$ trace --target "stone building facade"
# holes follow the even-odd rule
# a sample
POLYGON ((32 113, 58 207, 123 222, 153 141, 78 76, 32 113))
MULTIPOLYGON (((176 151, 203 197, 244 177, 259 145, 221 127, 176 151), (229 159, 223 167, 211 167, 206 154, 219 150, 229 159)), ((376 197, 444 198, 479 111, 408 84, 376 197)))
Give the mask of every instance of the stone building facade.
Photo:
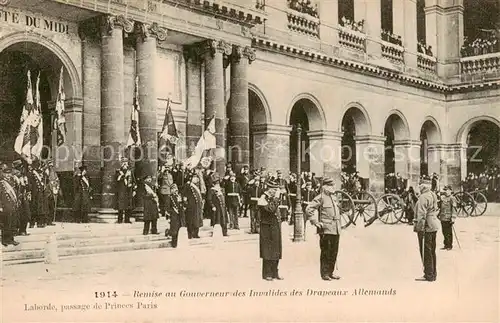
POLYGON ((436 55, 426 55, 417 51, 417 27, 416 0, 394 1, 393 30, 402 36, 403 44, 397 45, 381 39, 380 1, 354 0, 354 21, 364 21, 363 31, 355 31, 339 24, 338 0, 319 1, 315 17, 292 9, 286 0, 203 1, 197 0, 69 0, 35 1, 3 0, 0 9, 0 63, 2 67, 2 116, 20 114, 19 99, 8 97, 15 92, 13 78, 25 72, 14 69, 12 56, 21 55, 44 75, 48 117, 57 94, 58 71, 63 65, 66 96, 67 142, 59 148, 51 141, 58 173, 69 178, 76 163, 87 165, 94 186, 101 197, 96 206, 110 209, 113 199, 113 175, 128 135, 134 96, 135 76, 139 77, 140 126, 144 156, 136 165, 140 174, 156 174, 158 136, 169 100, 183 144, 177 146, 176 157, 182 159, 189 155, 211 116, 216 118, 217 168, 221 172, 228 160, 238 167, 247 164, 254 168, 294 170, 297 164, 294 125, 301 123, 303 130, 301 165, 320 176, 329 175, 338 178, 344 162, 341 157, 346 117, 354 124, 355 166, 362 177, 369 177, 372 191, 382 191, 387 170, 387 138, 390 132, 392 149, 399 158, 394 158, 392 169, 415 182, 421 173, 422 133, 425 137, 426 172, 440 174, 443 182, 457 186, 467 171, 467 139, 470 128, 485 120, 500 128, 500 53, 461 58, 464 13, 463 0, 425 0, 426 40, 436 55))

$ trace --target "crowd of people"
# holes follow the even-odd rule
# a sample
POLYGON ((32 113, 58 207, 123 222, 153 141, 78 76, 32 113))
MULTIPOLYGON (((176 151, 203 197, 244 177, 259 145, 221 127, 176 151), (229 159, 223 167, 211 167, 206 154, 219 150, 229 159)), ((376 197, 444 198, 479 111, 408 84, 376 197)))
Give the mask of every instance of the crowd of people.
POLYGON ((485 195, 489 202, 500 202, 500 170, 498 166, 493 166, 485 169, 485 171, 474 174, 470 172, 462 182, 462 187, 464 191, 468 192, 478 190, 482 192, 485 195))
POLYGON ((26 228, 33 228, 35 225, 40 228, 49 225, 53 225, 57 197, 60 191, 58 178, 51 161, 45 162, 38 160, 34 160, 30 164, 21 160, 16 160, 10 165, 4 163, 0 163, 0 214, 2 229, 2 245, 6 246, 10 244, 15 245, 19 243, 13 238, 17 235, 29 235, 26 228))
POLYGON ((343 27, 348 28, 352 30, 357 32, 364 33, 364 19, 357 22, 354 21, 344 16, 340 19, 340 20, 339 24, 343 27))
POLYGON ((287 0, 288 4, 288 7, 299 12, 310 15, 311 16, 317 18, 319 18, 318 9, 318 5, 311 2, 311 0, 287 0))
POLYGON ((462 57, 474 56, 493 53, 500 52, 500 41, 494 33, 491 33, 486 36, 477 38, 471 41, 466 37, 464 38, 464 42, 462 46, 460 51, 462 57))
POLYGON ((417 50, 420 54, 421 53, 425 54, 429 56, 433 56, 432 46, 428 45, 422 40, 419 40, 417 44, 417 50))
POLYGON ((397 35, 388 30, 384 30, 384 28, 381 32, 381 39, 384 41, 386 41, 396 45, 403 46, 402 37, 399 35, 397 35))

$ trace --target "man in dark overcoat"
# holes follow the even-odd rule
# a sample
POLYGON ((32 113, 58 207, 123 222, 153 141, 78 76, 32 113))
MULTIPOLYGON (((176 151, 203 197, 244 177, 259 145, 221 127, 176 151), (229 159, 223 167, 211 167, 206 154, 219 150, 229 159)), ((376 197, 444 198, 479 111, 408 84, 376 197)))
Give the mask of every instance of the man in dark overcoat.
POLYGON ((198 176, 193 176, 184 188, 183 194, 186 207, 186 223, 188 234, 188 239, 195 238, 199 238, 199 228, 203 226, 203 206, 202 195, 200 190, 198 186, 199 180, 198 176))
POLYGON ((236 180, 236 176, 232 171, 229 176, 229 181, 225 185, 226 202, 230 225, 229 229, 239 230, 239 222, 238 220, 240 204, 242 199, 241 196, 241 188, 239 184, 236 180))
POLYGON ((76 221, 79 223, 88 223, 88 214, 91 209, 91 189, 90 182, 86 174, 86 166, 83 165, 79 167, 79 172, 75 173, 73 181, 74 185, 74 202, 73 207, 76 221))
POLYGON ((130 217, 132 212, 133 206, 133 199, 136 186, 135 179, 133 174, 126 159, 122 159, 121 167, 116 172, 116 208, 118 211, 118 223, 123 223, 123 219, 125 214, 125 223, 130 223, 130 217))
POLYGON ((215 172, 212 177, 212 187, 208 190, 207 195, 207 199, 206 203, 211 211, 211 226, 215 226, 217 224, 221 225, 223 236, 227 236, 227 226, 228 220, 224 192, 220 184, 220 176, 215 172))
POLYGON ((144 226, 143 231, 143 235, 148 235, 151 226, 151 234, 158 234, 157 225, 157 220, 159 217, 159 200, 154 187, 153 180, 151 175, 146 175, 143 179, 144 184, 143 201, 143 206, 144 210, 143 216, 144 226))
POLYGON ((247 217, 247 213, 250 205, 250 199, 247 191, 248 187, 248 183, 250 180, 249 170, 248 165, 244 165, 237 179, 239 186, 240 184, 241 194, 243 204, 240 210, 240 216, 247 217))
POLYGON ((274 279, 282 280, 283 278, 279 275, 278 270, 279 261, 282 256, 281 218, 278 211, 280 191, 278 189, 278 185, 273 182, 268 182, 266 191, 264 193, 259 199, 258 204, 260 215, 260 230, 259 234, 260 256, 263 260, 262 269, 262 278, 268 281, 272 281, 274 279))
POLYGON ((19 235, 29 235, 27 232, 27 227, 31 217, 30 203, 31 201, 31 194, 29 188, 28 178, 25 174, 24 168, 23 164, 21 160, 16 160, 12 164, 13 168, 17 170, 18 184, 16 192, 18 199, 18 216, 19 214, 18 231, 19 235))
POLYGON ((3 246, 7 246, 11 244, 15 246, 19 244, 14 238, 18 221, 17 215, 18 209, 18 198, 16 194, 15 186, 12 181, 13 179, 7 166, 4 164, 0 166, 0 215, 1 241, 3 246))
POLYGON ((29 167, 28 175, 32 200, 31 207, 31 218, 30 227, 33 228, 36 221, 37 227, 45 227, 48 213, 49 213, 49 201, 47 197, 44 176, 39 160, 35 159, 29 167))
POLYGON ((252 180, 250 180, 247 186, 247 193, 249 197, 250 201, 250 233, 259 233, 260 223, 259 211, 258 202, 259 199, 262 195, 265 189, 265 187, 261 185, 260 176, 256 175, 252 180))
POLYGON ((178 188, 176 184, 172 184, 170 188, 170 193, 168 196, 169 200, 168 207, 168 211, 170 215, 170 228, 165 235, 170 235, 172 238, 172 247, 175 248, 177 247, 178 237, 178 232, 181 227, 186 227, 185 210, 185 204, 182 197, 179 193, 178 188))

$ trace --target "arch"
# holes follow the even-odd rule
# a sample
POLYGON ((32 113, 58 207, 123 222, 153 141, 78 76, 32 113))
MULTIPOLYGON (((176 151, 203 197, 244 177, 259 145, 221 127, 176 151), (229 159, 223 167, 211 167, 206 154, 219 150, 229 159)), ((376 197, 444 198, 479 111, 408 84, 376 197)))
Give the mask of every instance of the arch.
POLYGON ((425 117, 420 127, 421 132, 423 130, 426 132, 427 138, 429 144, 433 144, 442 143, 442 133, 439 124, 435 118, 431 116, 426 116, 428 117, 425 117))
POLYGON ((410 129, 409 124, 405 116, 400 110, 396 109, 389 111, 385 119, 384 128, 392 117, 391 127, 392 126, 394 133, 394 140, 403 140, 411 138, 410 133, 410 129))
POLYGON ((309 124, 309 130, 321 130, 326 129, 326 119, 324 111, 318 99, 314 96, 308 93, 303 93, 298 95, 292 100, 290 105, 287 111, 286 120, 286 125, 290 124, 290 119, 294 108, 297 103, 303 100, 311 104, 304 106, 304 110, 307 115, 309 124))
POLYGON ((61 61, 65 68, 67 73, 68 73, 71 85, 72 97, 75 98, 82 98, 82 91, 80 78, 76 68, 68 54, 56 43, 50 39, 42 35, 31 32, 15 32, 17 33, 10 34, 0 38, 0 53, 11 46, 16 44, 25 42, 32 43, 43 46, 49 50, 61 61))
POLYGON ((341 114, 342 118, 340 118, 338 127, 338 131, 342 133, 342 128, 343 122, 345 117, 348 113, 352 115, 355 125, 357 135, 368 135, 372 133, 372 126, 370 118, 368 113, 364 106, 357 102, 352 102, 347 104, 341 114))
MULTIPOLYGON (((272 117, 271 110, 269 106, 269 104, 266 98, 260 89, 255 85, 251 83, 248 83, 248 90, 254 93, 258 99, 259 99, 263 109, 265 116, 265 122, 262 122, 267 124, 272 122, 272 117)), ((249 112, 252 113, 252 111, 249 112)))
POLYGON ((476 122, 481 121, 489 121, 495 124, 500 128, 500 120, 496 118, 491 116, 484 115, 482 116, 478 116, 470 119, 461 126, 456 135, 456 141, 457 143, 461 143, 465 145, 466 143, 467 136, 472 127, 476 122))

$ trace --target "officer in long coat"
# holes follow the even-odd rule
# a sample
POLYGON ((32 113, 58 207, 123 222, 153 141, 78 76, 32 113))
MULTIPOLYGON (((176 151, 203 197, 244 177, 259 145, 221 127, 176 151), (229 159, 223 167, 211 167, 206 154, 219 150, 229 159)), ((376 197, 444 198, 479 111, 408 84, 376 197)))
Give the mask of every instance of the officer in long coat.
POLYGON ((239 222, 238 220, 240 204, 242 199, 242 192, 241 188, 239 184, 236 180, 236 175, 232 172, 230 172, 229 179, 226 183, 225 186, 226 202, 230 225, 229 229, 239 230, 239 222))
POLYGON ((121 167, 116 172, 116 210, 118 210, 118 223, 131 223, 130 219, 133 207, 133 198, 135 194, 136 185, 134 176, 132 172, 129 167, 128 161, 126 159, 122 159, 121 167), (126 219, 123 221, 124 214, 126 219))
POLYGON ((18 201, 15 189, 12 183, 12 178, 9 178, 8 169, 6 165, 1 165, 0 170, 0 223, 2 239, 2 245, 7 247, 10 243, 15 246, 19 244, 19 242, 15 241, 14 237, 17 227, 17 222, 18 201))
POLYGON ((185 185, 183 192, 184 199, 186 207, 186 223, 188 234, 188 239, 195 238, 199 238, 199 228, 203 226, 203 204, 201 192, 198 186, 199 179, 198 176, 193 176, 189 182, 185 185))
POLYGON ((172 237, 172 247, 175 248, 177 247, 178 237, 178 232, 181 227, 186 227, 185 208, 185 203, 182 197, 179 193, 178 188, 176 184, 172 184, 170 188, 170 193, 168 196, 169 200, 168 207, 168 211, 170 215, 170 228, 166 232, 166 236, 169 235, 172 237))
POLYGON ((143 179, 144 185, 143 187, 144 191, 142 196, 143 198, 143 218, 144 224, 143 231, 143 235, 147 235, 150 231, 151 226, 151 234, 159 234, 157 228, 157 220, 159 217, 159 202, 158 197, 153 184, 151 175, 146 175, 143 179))
POLYGON ((88 214, 91 210, 91 206, 92 192, 89 179, 86 174, 87 168, 83 165, 79 167, 79 172, 76 173, 73 179, 74 189, 74 202, 73 207, 76 221, 79 223, 89 223, 88 214))
POLYGON ((260 256, 263 260, 262 267, 262 278, 271 282, 274 279, 282 280, 283 278, 279 275, 278 270, 279 261, 282 257, 281 217, 278 211, 280 191, 278 189, 278 185, 273 182, 268 182, 266 191, 260 198, 258 202, 260 217, 260 230, 259 234, 260 256))
POLYGON ((169 196, 171 193, 171 188, 174 182, 171 172, 171 165, 166 163, 160 168, 158 181, 159 185, 159 191, 160 207, 161 215, 168 218, 168 210, 170 210, 170 206, 168 204, 171 200, 169 196))
POLYGON ((13 162, 13 168, 18 169, 18 186, 16 192, 18 199, 18 213, 19 217, 18 230, 19 235, 29 235, 27 232, 27 227, 31 217, 30 203, 31 201, 31 194, 29 190, 29 185, 28 178, 25 174, 23 164, 21 160, 17 160, 13 162))
POLYGON ((337 203, 334 196, 335 189, 333 179, 327 177, 323 180, 323 184, 321 193, 315 197, 311 203, 306 208, 307 216, 311 223, 317 227, 320 238, 320 247, 321 251, 320 258, 320 274, 322 279, 328 281, 335 279, 337 280, 341 278, 334 273, 335 266, 337 259, 339 245, 339 241, 342 227, 341 216, 337 203), (315 217, 317 213, 318 218, 315 217))
POLYGON ((32 199, 31 208, 31 217, 30 228, 34 227, 35 222, 39 228, 45 227, 47 218, 49 211, 49 202, 47 194, 43 171, 41 169, 39 160, 34 160, 28 170, 31 195, 32 199))
POLYGON ((422 281, 435 281, 437 277, 436 244, 436 233, 439 227, 439 221, 437 217, 439 213, 438 198, 435 193, 431 191, 431 181, 427 179, 421 179, 419 187, 421 193, 415 206, 414 232, 416 232, 418 237, 420 253, 424 266, 424 277, 416 279, 422 281))
POLYGON ((248 183, 250 180, 249 169, 247 165, 244 165, 240 173, 237 178, 237 181, 240 186, 241 190, 242 203, 243 203, 239 213, 240 213, 240 216, 247 217, 247 213, 250 206, 250 199, 247 191, 248 187, 248 183))
POLYGON ((260 180, 260 176, 256 175, 252 180, 250 180, 247 186, 247 193, 249 197, 250 201, 250 233, 259 233, 260 229, 260 220, 258 202, 259 199, 265 191, 265 187, 261 184, 260 180))
POLYGON ((207 195, 207 200, 206 202, 211 213, 211 226, 215 226, 217 224, 221 225, 223 235, 226 236, 228 235, 227 230, 227 226, 228 220, 224 192, 220 184, 220 176, 215 172, 212 177, 212 182, 213 186, 208 190, 207 195))

